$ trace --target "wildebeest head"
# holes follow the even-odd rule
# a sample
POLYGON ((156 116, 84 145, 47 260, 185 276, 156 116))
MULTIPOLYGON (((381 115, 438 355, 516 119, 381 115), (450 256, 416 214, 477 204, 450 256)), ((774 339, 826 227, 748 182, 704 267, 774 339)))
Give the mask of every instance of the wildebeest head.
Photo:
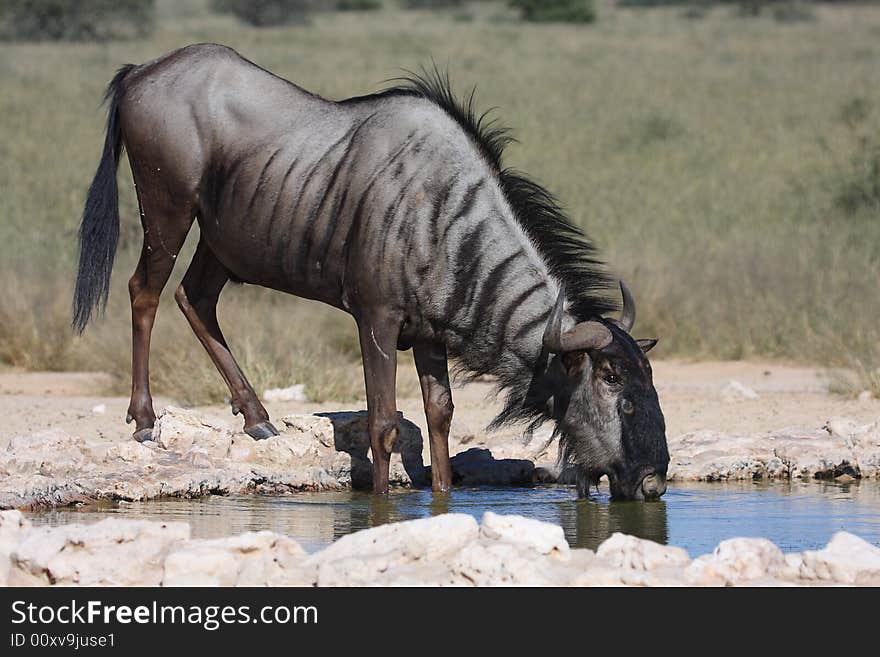
POLYGON ((579 470, 581 495, 604 474, 609 477, 612 497, 626 499, 650 499, 659 497, 665 492, 668 457, 664 419, 653 383, 651 367, 646 354, 656 344, 657 340, 635 340, 628 334, 635 321, 635 303, 629 290, 622 281, 623 309, 619 320, 601 318, 565 326, 564 292, 560 293, 544 334, 544 347, 552 354, 547 373, 553 416, 557 423, 564 457, 579 470))

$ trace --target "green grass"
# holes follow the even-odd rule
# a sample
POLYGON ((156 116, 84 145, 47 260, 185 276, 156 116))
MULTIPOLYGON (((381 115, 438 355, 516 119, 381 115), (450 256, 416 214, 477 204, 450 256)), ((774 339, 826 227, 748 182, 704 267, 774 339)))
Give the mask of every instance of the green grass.
MULTIPOLYGON (((772 20, 739 20, 726 11, 713 11, 697 22, 680 17, 680 8, 620 11, 603 4, 594 26, 522 24, 504 3, 473 3, 464 23, 453 12, 383 11, 319 13, 309 26, 259 30, 207 12, 207 2, 158 2, 156 32, 149 40, 88 44, 0 44, 0 274, 5 292, 0 298, 0 361, 30 368, 103 369, 116 373, 124 390, 129 365, 127 280, 141 239, 126 165, 121 168, 123 236, 107 316, 77 340, 67 330, 79 214, 101 148, 104 118, 97 106, 106 83, 121 63, 142 62, 187 43, 209 40, 228 44, 263 66, 320 94, 337 98, 374 91, 383 80, 433 60, 449 68, 459 90, 478 85, 478 100, 514 128, 519 143, 510 147, 507 163, 529 172, 555 192, 576 221, 596 240, 613 271, 629 281, 639 304, 638 336, 660 336, 657 357, 772 358, 832 365, 852 365, 865 371, 864 384, 878 387, 875 369, 880 363, 880 214, 876 202, 880 131, 880 7, 815 7, 815 20, 782 25, 772 20)), ((303 381, 317 398, 351 398, 363 394, 355 333, 349 317, 316 304, 246 287, 227 290, 221 303, 221 324, 257 388, 303 381)), ((222 382, 171 301, 161 307, 154 337, 154 389, 190 402, 224 398, 222 382)), ((182 266, 168 286, 168 296, 182 273, 182 266)))

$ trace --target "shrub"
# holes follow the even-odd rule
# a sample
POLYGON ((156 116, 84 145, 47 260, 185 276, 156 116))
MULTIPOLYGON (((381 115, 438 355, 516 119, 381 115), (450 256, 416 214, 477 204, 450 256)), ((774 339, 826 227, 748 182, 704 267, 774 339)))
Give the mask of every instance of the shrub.
POLYGON ((838 115, 839 120, 845 124, 851 131, 855 131, 857 127, 867 119, 871 112, 871 102, 863 96, 855 96, 843 103, 840 108, 838 115))
POLYGON ((618 6, 627 7, 652 7, 675 6, 695 4, 692 0, 618 0, 618 6))
POLYGON ((56 41, 102 41, 116 39, 144 37, 150 34, 154 26, 154 0, 0 0, 0 38, 7 40, 56 41))
POLYGON ((684 18, 690 20, 700 20, 704 18, 708 12, 708 5, 702 4, 688 4, 680 14, 684 18))
POLYGON ((637 8, 668 7, 685 7, 684 16, 689 18, 698 17, 703 17, 708 10, 714 6, 721 4, 728 4, 732 2, 741 2, 744 0, 618 0, 616 4, 621 7, 637 8))
POLYGON ((670 140, 683 134, 684 128, 676 118, 657 113, 650 113, 641 123, 639 132, 640 142, 644 144, 653 142, 670 140))
POLYGON ((864 96, 855 96, 848 99, 841 104, 836 117, 847 129, 848 152, 842 158, 840 153, 831 147, 824 138, 819 140, 820 145, 835 164, 829 177, 834 205, 848 216, 859 214, 864 211, 880 216, 880 140, 877 136, 877 122, 872 119, 872 103, 864 96))
POLYGON ((841 173, 835 198, 835 204, 846 213, 851 215, 863 210, 880 214, 880 141, 875 141, 864 137, 859 140, 858 145, 848 164, 841 173))
POLYGON ((220 13, 230 13, 247 24, 258 27, 266 27, 306 21, 313 4, 308 0, 213 0, 212 5, 214 10, 220 13))
POLYGON ((685 134, 685 126, 675 117, 656 111, 651 111, 634 118, 628 124, 626 132, 621 135, 618 141, 621 146, 625 147, 644 148, 656 143, 670 141, 678 138, 685 134))
POLYGON ((795 0, 796 1, 774 3, 772 6, 772 17, 778 22, 785 23, 809 21, 815 20, 815 14, 812 6, 803 1, 795 0))
POLYGON ((586 23, 596 21, 596 12, 593 0, 510 0, 509 5, 520 10, 522 19, 527 21, 538 22, 561 22, 586 23))
POLYGON ((403 5, 409 9, 436 9, 460 7, 463 5, 463 0, 404 0, 403 5))
POLYGON ((744 17, 756 17, 763 14, 768 8, 773 18, 779 22, 792 22, 814 20, 815 14, 809 0, 618 0, 618 5, 625 7, 641 7, 686 6, 683 16, 687 18, 701 18, 711 6, 736 4, 737 8, 737 15, 744 17))
POLYGON ((382 8, 382 4, 381 0, 338 0, 335 5, 335 8, 340 11, 368 11, 377 10, 382 8))

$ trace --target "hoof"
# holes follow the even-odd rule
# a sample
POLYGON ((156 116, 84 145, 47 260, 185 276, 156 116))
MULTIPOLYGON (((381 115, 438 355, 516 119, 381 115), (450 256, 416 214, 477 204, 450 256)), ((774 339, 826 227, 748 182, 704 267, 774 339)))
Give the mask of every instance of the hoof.
POLYGON ((267 421, 265 421, 250 427, 245 427, 244 432, 256 440, 263 440, 280 434, 271 423, 267 421))
POLYGON ((141 443, 152 440, 152 436, 153 428, 145 428, 134 432, 133 437, 134 440, 141 443))

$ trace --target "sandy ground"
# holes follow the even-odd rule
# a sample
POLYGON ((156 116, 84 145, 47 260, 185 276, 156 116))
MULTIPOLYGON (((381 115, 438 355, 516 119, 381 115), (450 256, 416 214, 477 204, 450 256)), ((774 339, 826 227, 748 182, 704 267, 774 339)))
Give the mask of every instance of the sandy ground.
MULTIPOLYGON (((755 433, 791 427, 812 429, 821 427, 829 417, 844 416, 866 423, 880 418, 880 400, 856 401, 828 392, 828 374, 820 369, 755 362, 691 362, 659 361, 654 364, 656 384, 666 418, 669 437, 700 429, 734 433, 755 433), (732 379, 758 393, 758 399, 730 398, 722 392, 732 379)), ((127 435, 132 428, 123 422, 128 398, 103 396, 100 391, 108 389, 108 375, 96 373, 37 373, 6 370, 0 373, 0 446, 5 446, 11 437, 50 428, 61 428, 75 435, 115 439, 127 435)), ((489 396, 493 386, 487 382, 475 382, 454 391, 456 409, 453 430, 454 443, 490 446, 522 432, 514 427, 487 436, 484 429, 499 407, 489 396)), ((265 405, 275 420, 287 414, 365 408, 363 403, 330 403, 277 402, 265 405)), ((421 398, 399 399, 399 409, 425 431, 421 398)), ((240 418, 233 417, 226 406, 218 405, 199 409, 211 418, 240 429, 240 418)), ((173 400, 159 397, 154 401, 157 412, 173 400)))

